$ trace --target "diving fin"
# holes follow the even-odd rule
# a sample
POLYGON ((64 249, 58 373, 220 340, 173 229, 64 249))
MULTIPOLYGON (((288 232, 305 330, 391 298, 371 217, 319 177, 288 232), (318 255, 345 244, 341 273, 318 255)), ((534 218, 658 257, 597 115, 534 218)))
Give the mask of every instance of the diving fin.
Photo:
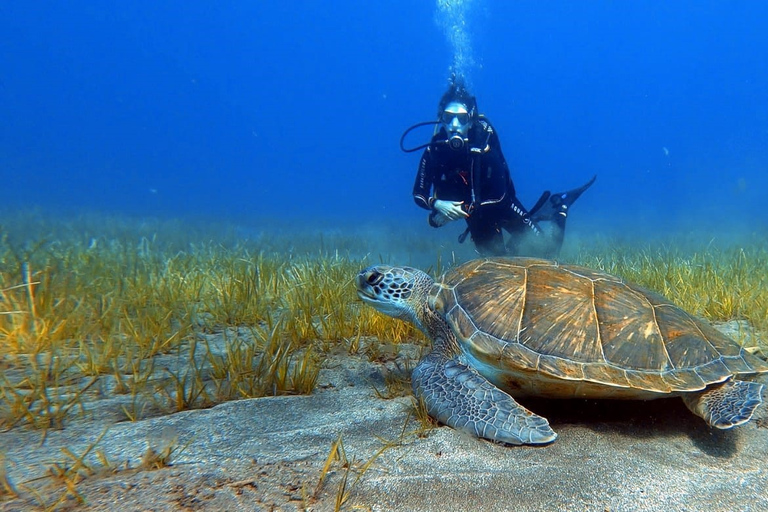
POLYGON ((536 222, 553 220, 558 216, 565 217, 568 212, 568 208, 578 199, 580 195, 592 185, 596 179, 596 175, 585 184, 579 188, 560 193, 551 194, 547 198, 548 192, 545 192, 531 211, 531 219, 536 222))
POLYGON ((529 212, 529 217, 533 217, 544 205, 546 201, 550 198, 551 194, 550 191, 544 191, 539 199, 529 212))

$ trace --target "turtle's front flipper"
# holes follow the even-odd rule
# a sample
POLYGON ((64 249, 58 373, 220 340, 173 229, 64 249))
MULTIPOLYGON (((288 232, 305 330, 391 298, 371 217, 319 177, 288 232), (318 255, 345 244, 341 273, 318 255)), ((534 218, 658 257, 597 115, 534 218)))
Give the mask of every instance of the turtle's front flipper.
POLYGON ((761 393, 764 385, 754 382, 731 380, 722 384, 710 387, 702 392, 683 395, 683 399, 687 407, 695 414, 703 418, 709 425, 721 429, 728 429, 747 422, 751 417, 756 407, 762 403, 761 393))
POLYGON ((456 357, 449 358, 439 352, 432 352, 414 370, 412 376, 412 387, 417 398, 423 398, 430 416, 447 425, 475 436, 498 442, 517 445, 522 444, 545 444, 554 441, 557 435, 549 426, 547 420, 529 411, 515 402, 511 396, 497 388, 473 369, 458 361, 456 357))

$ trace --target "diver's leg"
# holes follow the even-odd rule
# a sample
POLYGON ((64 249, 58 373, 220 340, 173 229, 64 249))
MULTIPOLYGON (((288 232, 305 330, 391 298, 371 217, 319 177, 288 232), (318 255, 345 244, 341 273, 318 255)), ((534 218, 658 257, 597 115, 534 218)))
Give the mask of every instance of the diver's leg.
POLYGON ((556 220, 550 229, 544 228, 532 219, 530 215, 517 198, 514 198, 502 225, 510 235, 507 245, 508 253, 512 255, 547 257, 553 257, 558 253, 563 242, 564 237, 565 217, 556 220))
POLYGON ((564 241, 565 227, 567 218, 565 214, 557 217, 552 221, 551 225, 546 228, 542 228, 546 238, 548 239, 547 249, 548 253, 544 257, 554 257, 559 253, 564 241))
POLYGON ((467 220, 467 222, 472 239, 478 252, 484 256, 503 256, 507 253, 502 232, 497 222, 490 217, 481 215, 477 210, 467 220))

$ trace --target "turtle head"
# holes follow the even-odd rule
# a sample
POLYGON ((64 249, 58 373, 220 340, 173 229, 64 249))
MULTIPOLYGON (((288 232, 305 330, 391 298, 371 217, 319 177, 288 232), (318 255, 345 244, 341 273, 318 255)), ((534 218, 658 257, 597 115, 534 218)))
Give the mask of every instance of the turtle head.
POLYGON ((410 267, 394 267, 386 265, 375 265, 362 270, 357 276, 356 283, 358 296, 365 302, 379 311, 392 317, 412 322, 424 332, 424 327, 421 317, 423 311, 428 301, 428 295, 434 281, 427 273, 410 267))

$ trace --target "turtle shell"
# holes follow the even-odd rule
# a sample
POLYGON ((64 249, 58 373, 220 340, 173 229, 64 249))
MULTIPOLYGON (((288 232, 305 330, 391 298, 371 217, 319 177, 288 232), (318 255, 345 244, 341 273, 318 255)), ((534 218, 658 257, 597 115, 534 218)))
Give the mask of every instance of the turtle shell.
POLYGON ((660 394, 671 394, 701 390, 710 384, 724 381, 733 375, 767 372, 768 364, 747 352, 737 343, 704 321, 692 316, 663 297, 611 275, 583 267, 530 258, 494 258, 468 262, 448 272, 432 289, 435 308, 444 315, 456 334, 462 351, 474 367, 500 386, 544 396, 573 397, 651 398, 660 394))

